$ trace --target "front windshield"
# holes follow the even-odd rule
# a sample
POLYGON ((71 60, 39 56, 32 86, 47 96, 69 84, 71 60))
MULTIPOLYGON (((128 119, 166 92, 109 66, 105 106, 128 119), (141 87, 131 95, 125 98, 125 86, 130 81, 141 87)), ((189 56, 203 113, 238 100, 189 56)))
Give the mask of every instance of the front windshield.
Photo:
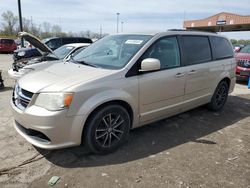
POLYGON ((62 59, 68 55, 74 48, 73 46, 62 46, 53 51, 56 56, 60 59, 62 59))
POLYGON ((75 48, 72 46, 68 46, 68 45, 66 46, 62 46, 53 51, 53 53, 46 54, 47 56, 58 59, 63 59, 75 48))
POLYGON ((250 45, 247 45, 241 49, 240 52, 243 53, 250 53, 250 45))
POLYGON ((114 35, 112 36, 108 36, 101 39, 91 45, 87 48, 77 54, 73 57, 73 60, 79 62, 84 62, 92 65, 98 67, 110 69, 119 69, 125 66, 129 61, 141 48, 152 36, 146 35, 114 35))

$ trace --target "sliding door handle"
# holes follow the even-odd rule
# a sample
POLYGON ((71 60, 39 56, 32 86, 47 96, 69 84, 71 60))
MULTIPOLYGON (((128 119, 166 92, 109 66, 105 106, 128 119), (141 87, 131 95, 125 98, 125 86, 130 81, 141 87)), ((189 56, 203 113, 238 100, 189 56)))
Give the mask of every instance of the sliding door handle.
POLYGON ((190 75, 197 73, 197 71, 196 70, 192 70, 187 74, 190 75))
POLYGON ((178 73, 174 76, 178 77, 182 77, 185 76, 185 73, 178 73))

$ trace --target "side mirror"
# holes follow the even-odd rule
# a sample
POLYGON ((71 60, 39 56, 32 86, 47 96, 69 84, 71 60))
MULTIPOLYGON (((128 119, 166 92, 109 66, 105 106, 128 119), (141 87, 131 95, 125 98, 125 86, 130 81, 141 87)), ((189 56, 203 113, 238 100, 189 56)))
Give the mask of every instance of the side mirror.
POLYGON ((240 48, 236 49, 235 48, 235 53, 239 53, 240 52, 240 48))
POLYGON ((71 53, 67 58, 63 59, 63 61, 67 61, 71 60, 73 55, 71 53))
POLYGON ((160 70, 161 66, 161 64, 159 60, 154 58, 146 58, 148 59, 144 59, 141 63, 141 70, 140 68, 139 72, 147 72, 151 71, 160 70))

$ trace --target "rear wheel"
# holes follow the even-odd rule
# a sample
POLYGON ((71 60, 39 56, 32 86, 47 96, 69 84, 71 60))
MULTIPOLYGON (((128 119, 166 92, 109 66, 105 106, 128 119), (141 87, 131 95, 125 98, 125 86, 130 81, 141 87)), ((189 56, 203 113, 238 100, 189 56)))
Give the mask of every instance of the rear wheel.
POLYGON ((130 117, 128 113, 122 106, 118 105, 109 105, 97 111, 92 115, 90 120, 87 123, 84 136, 85 143, 88 148, 95 153, 106 154, 111 152, 117 149, 120 145, 124 143, 124 142, 128 136, 130 128, 130 117))
POLYGON ((223 81, 219 83, 215 91, 209 104, 208 105, 208 109, 213 111, 217 111, 221 110, 224 106, 227 100, 229 88, 228 83, 225 81, 223 81))

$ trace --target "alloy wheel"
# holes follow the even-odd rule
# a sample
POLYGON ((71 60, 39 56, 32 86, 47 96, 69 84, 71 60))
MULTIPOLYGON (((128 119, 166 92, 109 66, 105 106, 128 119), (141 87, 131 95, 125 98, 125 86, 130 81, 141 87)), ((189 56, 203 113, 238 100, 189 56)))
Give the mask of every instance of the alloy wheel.
POLYGON ((227 95, 227 89, 225 85, 221 85, 221 86, 218 90, 215 97, 215 102, 216 106, 220 106, 223 105, 226 99, 227 95))
POLYGON ((124 133, 124 120, 122 116, 118 114, 112 113, 108 113, 110 114, 105 115, 101 120, 95 131, 95 138, 97 142, 100 146, 105 148, 109 148, 116 144, 116 143, 120 141, 124 133))

